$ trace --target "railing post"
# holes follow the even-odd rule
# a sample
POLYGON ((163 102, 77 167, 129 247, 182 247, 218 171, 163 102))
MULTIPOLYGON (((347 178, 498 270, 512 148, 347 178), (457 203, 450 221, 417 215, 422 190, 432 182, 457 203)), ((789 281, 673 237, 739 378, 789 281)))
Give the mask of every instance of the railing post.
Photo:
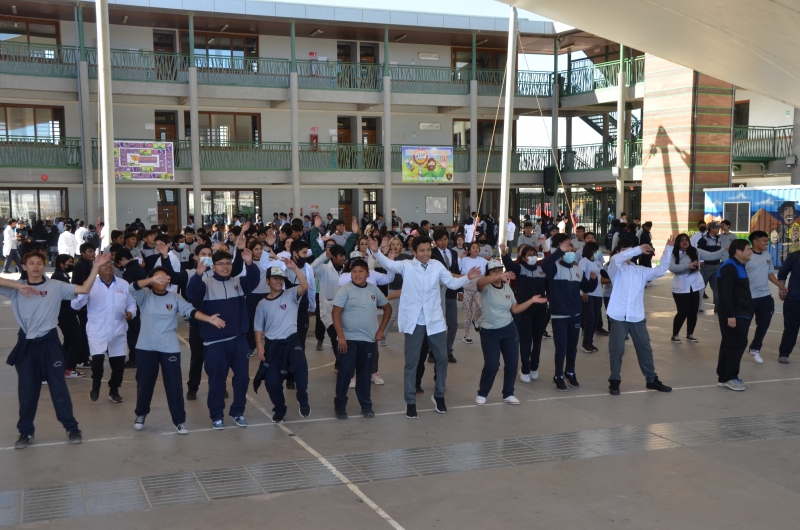
POLYGON ((84 62, 86 59, 84 29, 82 6, 79 3, 76 7, 77 21, 77 32, 79 51, 80 55, 79 60, 84 62))
POLYGON ((189 13, 189 20, 188 27, 189 37, 189 66, 192 67, 196 66, 195 63, 195 41, 194 28, 193 13, 189 13))
POLYGON ((296 32, 295 24, 295 20, 291 20, 290 27, 290 45, 291 49, 290 68, 290 73, 297 73, 296 52, 296 37, 295 30, 296 32))
POLYGON ((471 46, 472 50, 471 61, 471 80, 477 80, 477 60, 476 56, 477 52, 476 36, 476 32, 472 31, 471 46))

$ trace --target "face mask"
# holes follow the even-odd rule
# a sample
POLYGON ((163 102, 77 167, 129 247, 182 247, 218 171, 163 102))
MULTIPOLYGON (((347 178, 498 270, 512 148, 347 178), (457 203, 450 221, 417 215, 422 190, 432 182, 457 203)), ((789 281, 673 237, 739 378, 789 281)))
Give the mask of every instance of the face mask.
POLYGON ((296 259, 296 263, 299 268, 303 268, 308 261, 308 258, 306 257, 299 257, 296 259))
POLYGON ((178 249, 182 251, 185 247, 185 243, 179 243, 178 245, 178 249))
POLYGON ((705 233, 706 231, 706 227, 701 227, 699 231, 701 232, 699 233, 705 233))
POLYGON ((410 233, 410 228, 405 228, 404 231, 406 234, 410 233))
POLYGON ((598 251, 594 254, 595 261, 602 262, 603 260, 603 256, 602 252, 598 251))
POLYGON ((575 252, 567 252, 563 255, 562 259, 565 263, 570 264, 574 263, 575 256, 575 252))
POLYGON ((527 263, 530 265, 536 265, 537 261, 537 256, 532 255, 527 258, 527 263))
POLYGON ((68 265, 65 270, 65 271, 69 273, 73 272, 74 268, 74 265, 68 265))
POLYGON ((211 268, 213 266, 213 262, 211 257, 207 256, 204 256, 199 258, 200 263, 204 264, 207 268, 211 268))

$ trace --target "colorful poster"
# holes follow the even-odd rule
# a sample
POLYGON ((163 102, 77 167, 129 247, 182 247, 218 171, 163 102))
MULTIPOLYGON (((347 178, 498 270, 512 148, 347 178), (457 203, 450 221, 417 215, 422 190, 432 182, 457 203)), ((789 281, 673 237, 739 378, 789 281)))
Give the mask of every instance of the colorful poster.
POLYGON ((402 181, 412 183, 433 183, 450 182, 453 178, 454 151, 452 146, 440 147, 413 147, 403 146, 401 151, 402 157, 402 181))
POLYGON ((174 180, 174 154, 172 142, 150 141, 114 141, 115 180, 174 180))

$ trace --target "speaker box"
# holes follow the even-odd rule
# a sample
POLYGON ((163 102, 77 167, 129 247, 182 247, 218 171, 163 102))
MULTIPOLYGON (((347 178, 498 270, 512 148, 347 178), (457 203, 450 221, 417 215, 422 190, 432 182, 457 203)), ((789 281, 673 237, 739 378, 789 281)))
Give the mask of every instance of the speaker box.
POLYGON ((557 188, 556 183, 556 169, 554 166, 544 167, 543 174, 544 190, 545 194, 551 196, 556 193, 557 188))

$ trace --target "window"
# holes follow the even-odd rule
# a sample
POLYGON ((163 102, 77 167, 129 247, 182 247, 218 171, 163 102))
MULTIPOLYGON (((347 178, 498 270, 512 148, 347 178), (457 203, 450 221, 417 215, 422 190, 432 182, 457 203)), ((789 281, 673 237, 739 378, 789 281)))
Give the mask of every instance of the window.
POLYGON ((733 120, 735 126, 749 126, 749 113, 750 101, 735 102, 734 106, 734 115, 733 120))
POLYGON ((731 222, 731 232, 750 232, 750 202, 727 202, 723 204, 723 217, 731 222))
MULTIPOLYGON (((260 114, 230 114, 206 112, 198 113, 200 144, 211 144, 225 146, 232 142, 239 142, 258 143, 260 136, 260 114)), ((191 135, 190 113, 185 111, 185 118, 186 138, 190 139, 191 135)))
POLYGON ((369 190, 365 189, 362 196, 363 198, 363 204, 364 210, 367 214, 369 219, 372 220, 376 219, 377 215, 377 190, 369 190))
MULTIPOLYGON (((58 23, 41 20, 29 20, 17 18, 0 18, 0 43, 28 43, 33 44, 56 45, 59 43, 58 23)), ((42 50, 43 54, 42 56, 46 58, 46 52, 54 53, 52 50, 42 50)))
POLYGON ((64 123, 64 107, 14 106, 9 105, 5 106, 0 105, 0 141, 4 141, 11 137, 27 137, 32 139, 47 138, 62 138, 65 130, 64 123))
POLYGON ((57 217, 67 217, 67 197, 65 189, 34 189, 18 188, 16 189, 0 189, 0 222, 4 224, 9 217, 24 221, 31 226, 38 220, 53 220, 57 217))
MULTIPOLYGON (((252 60, 248 61, 245 59, 253 59, 258 57, 258 36, 239 35, 224 33, 201 32, 195 31, 195 46, 196 66, 200 68, 208 68, 243 69, 247 66, 251 68, 255 66, 252 60)), ((181 32, 180 39, 181 54, 189 54, 189 37, 188 32, 181 32)))
MULTIPOLYGON (((257 215, 261 214, 261 190, 218 190, 203 190, 201 199, 202 217, 202 226, 209 226, 218 223, 228 224, 234 214, 246 216, 249 220, 254 221, 257 215)), ((194 216, 194 198, 192 190, 187 190, 189 216, 194 216)))

